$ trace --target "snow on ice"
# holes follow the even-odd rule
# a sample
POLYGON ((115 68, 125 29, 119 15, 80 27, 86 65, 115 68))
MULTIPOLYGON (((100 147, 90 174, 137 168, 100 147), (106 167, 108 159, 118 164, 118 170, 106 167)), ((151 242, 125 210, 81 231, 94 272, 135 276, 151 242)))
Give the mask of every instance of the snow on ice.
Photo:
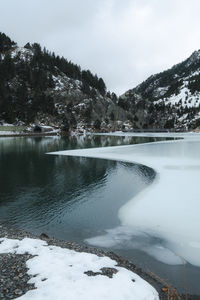
MULTIPOLYGON (((200 173, 200 135, 196 133, 192 134, 165 134, 133 134, 131 135, 150 136, 180 137, 184 140, 168 141, 135 145, 64 151, 56 152, 52 154, 101 158, 122 161, 138 163, 153 168, 157 174, 156 178, 152 184, 119 209, 118 215, 121 222, 121 227, 109 229, 104 236, 95 237, 88 240, 90 244, 107 247, 124 245, 124 241, 131 246, 142 250, 155 257, 156 259, 168 264, 182 264, 183 260, 200 267, 200 221, 199 223, 200 197, 199 183, 200 173), (148 239, 151 239, 151 243, 147 243, 148 239)), ((116 135, 122 135, 120 132, 116 135)))

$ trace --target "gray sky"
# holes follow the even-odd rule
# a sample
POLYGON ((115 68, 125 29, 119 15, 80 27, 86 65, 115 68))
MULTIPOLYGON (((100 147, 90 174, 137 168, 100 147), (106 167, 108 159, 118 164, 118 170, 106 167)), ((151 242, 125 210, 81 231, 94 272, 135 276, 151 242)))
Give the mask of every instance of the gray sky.
POLYGON ((108 89, 122 95, 126 90, 134 87, 150 75, 163 70, 185 59, 194 51, 200 49, 200 0, 0 0, 0 31, 5 32, 22 47, 27 42, 38 42, 49 50, 61 55, 100 76, 105 80, 108 89))

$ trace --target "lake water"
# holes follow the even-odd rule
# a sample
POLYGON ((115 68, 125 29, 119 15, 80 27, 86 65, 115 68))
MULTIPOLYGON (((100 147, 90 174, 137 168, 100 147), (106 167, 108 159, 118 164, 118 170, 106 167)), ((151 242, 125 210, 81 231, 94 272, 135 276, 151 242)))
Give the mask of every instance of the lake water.
POLYGON ((79 241, 98 233, 107 228, 119 224, 117 213, 120 207, 141 190, 154 178, 154 172, 152 169, 137 165, 89 158, 59 157, 46 155, 47 152, 64 149, 88 148, 141 142, 145 139, 137 138, 103 137, 98 136, 96 137, 83 137, 59 138, 55 137, 39 138, 0 138, 0 217, 1 223, 3 222, 11 224, 38 234, 45 232, 58 238, 79 241))
MULTIPOLYGON (((142 163, 136 164, 105 159, 46 155, 47 152, 75 149, 114 146, 153 142, 167 139, 152 137, 135 137, 84 136, 65 138, 52 137, 40 138, 0 138, 0 222, 9 225, 13 225, 19 228, 24 229, 36 234, 44 232, 59 239, 63 239, 82 243, 86 241, 92 244, 96 244, 91 242, 94 237, 100 237, 106 234, 109 240, 116 239, 121 243, 99 243, 103 248, 112 250, 130 259, 142 268, 151 270, 182 290, 184 285, 183 265, 179 264, 174 265, 157 260, 155 255, 144 251, 145 247, 156 243, 162 245, 162 239, 155 235, 133 235, 128 230, 124 231, 121 226, 121 220, 118 213, 121 207, 125 206, 128 201, 135 198, 152 185, 156 179, 156 173, 153 167, 145 167, 142 163)), ((199 283, 200 276, 199 268, 187 263, 188 285, 191 293, 200 293, 199 283)))

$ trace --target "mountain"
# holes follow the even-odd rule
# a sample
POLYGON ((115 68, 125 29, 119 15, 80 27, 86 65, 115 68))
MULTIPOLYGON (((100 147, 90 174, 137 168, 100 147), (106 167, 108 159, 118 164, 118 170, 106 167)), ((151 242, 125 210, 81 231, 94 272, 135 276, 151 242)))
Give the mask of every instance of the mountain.
POLYGON ((56 55, 44 49, 37 43, 32 44, 28 43, 23 47, 18 47, 16 43, 3 33, 0 33, 0 121, 16 124, 30 124, 30 123, 56 126, 68 129, 84 127, 87 129, 91 127, 95 129, 110 130, 120 129, 123 123, 129 124, 130 114, 117 105, 117 97, 114 93, 106 92, 106 86, 102 78, 92 74, 89 70, 82 70, 79 66, 64 58, 56 55))
POLYGON ((195 52, 186 60, 163 72, 153 75, 136 87, 128 91, 118 98, 115 94, 107 91, 104 81, 89 70, 82 70, 80 66, 41 47, 38 43, 31 44, 27 43, 24 47, 20 47, 4 33, 0 33, 0 124, 5 122, 15 124, 31 124, 55 126, 66 130, 77 130, 81 129, 106 131, 143 129, 152 130, 184 130, 200 128, 200 50, 195 52))
POLYGON ((124 109, 130 111, 134 116, 134 125, 133 127, 153 129, 172 129, 181 130, 194 129, 200 126, 200 50, 194 52, 188 59, 174 66, 170 69, 152 76, 134 88, 129 90, 119 98, 118 105, 124 109))

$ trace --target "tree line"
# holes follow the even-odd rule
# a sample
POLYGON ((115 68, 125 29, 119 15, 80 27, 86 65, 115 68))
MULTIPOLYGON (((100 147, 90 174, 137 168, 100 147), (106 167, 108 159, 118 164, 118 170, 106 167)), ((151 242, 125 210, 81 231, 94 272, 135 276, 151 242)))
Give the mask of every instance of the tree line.
POLYGON ((31 122, 38 111, 55 115, 56 113, 53 97, 49 91, 55 87, 53 76, 62 75, 63 73, 69 78, 80 81, 82 92, 91 97, 96 96, 98 91, 104 97, 106 93, 106 86, 102 78, 92 74, 89 70, 81 70, 81 67, 64 58, 57 55, 53 52, 41 48, 40 44, 36 43, 32 44, 28 43, 23 47, 29 51, 23 53, 17 52, 13 55, 14 51, 17 47, 16 43, 3 33, 0 33, 0 118, 12 123, 18 119, 27 122, 31 122))

